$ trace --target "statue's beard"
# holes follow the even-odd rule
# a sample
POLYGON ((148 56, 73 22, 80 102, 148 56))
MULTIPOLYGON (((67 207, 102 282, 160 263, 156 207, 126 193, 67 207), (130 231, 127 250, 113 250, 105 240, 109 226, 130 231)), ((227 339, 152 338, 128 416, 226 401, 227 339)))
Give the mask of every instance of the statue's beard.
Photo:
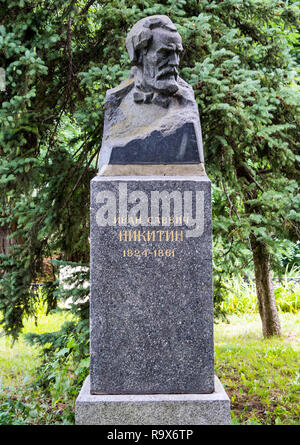
POLYGON ((142 88, 148 91, 151 90, 160 93, 160 94, 171 95, 175 94, 179 89, 177 81, 178 73, 177 69, 174 67, 167 67, 162 69, 155 73, 154 68, 151 73, 147 72, 143 72, 142 84, 142 88))
POLYGON ((153 87, 159 92, 164 94, 171 95, 175 94, 179 88, 177 82, 177 75, 173 76, 171 76, 160 79, 155 79, 153 87))

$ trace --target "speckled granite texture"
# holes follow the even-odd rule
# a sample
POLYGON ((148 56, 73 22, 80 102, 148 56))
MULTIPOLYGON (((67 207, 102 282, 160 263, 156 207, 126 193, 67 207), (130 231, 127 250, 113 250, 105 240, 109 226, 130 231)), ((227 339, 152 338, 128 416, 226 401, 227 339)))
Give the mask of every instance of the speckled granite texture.
MULTIPOLYGON (((91 373, 91 394, 208 394, 214 392, 212 265, 212 241, 210 181, 206 176, 192 177, 95 177, 91 184, 91 373), (112 192, 116 199, 116 216, 118 216, 120 183, 126 183, 129 201, 131 191, 141 191, 149 197, 149 213, 151 191, 181 192, 192 192, 192 196, 196 197, 196 191, 203 192, 204 204, 200 217, 204 223, 202 236, 186 237, 188 226, 150 226, 140 225, 136 227, 112 225, 100 226, 97 222, 97 213, 102 204, 99 193, 104 190, 112 192), (156 240, 152 239, 153 231, 163 231, 156 234, 156 240), (128 241, 129 231, 135 240, 128 241)), ((195 201, 193 197, 193 214, 195 215, 195 201)), ((128 211, 134 205, 128 203, 128 211)))

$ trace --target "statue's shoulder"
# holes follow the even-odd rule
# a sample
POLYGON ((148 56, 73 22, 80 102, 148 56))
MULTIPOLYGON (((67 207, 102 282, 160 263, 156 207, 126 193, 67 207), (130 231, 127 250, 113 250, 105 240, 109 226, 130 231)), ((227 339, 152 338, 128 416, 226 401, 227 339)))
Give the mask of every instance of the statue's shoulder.
POLYGON ((122 82, 116 87, 111 89, 106 92, 105 103, 104 107, 105 113, 105 121, 113 121, 117 117, 114 116, 118 109, 123 99, 124 99, 134 86, 134 78, 129 78, 122 82))
POLYGON ((191 102, 193 103, 195 102, 195 98, 194 93, 192 86, 185 81, 180 77, 178 77, 177 82, 178 82, 179 90, 177 94, 181 96, 187 103, 191 102))
POLYGON ((134 86, 134 80, 133 78, 129 78, 122 82, 118 86, 107 91, 105 100, 105 104, 107 107, 107 104, 112 103, 116 105, 119 105, 122 100, 131 90, 134 86))

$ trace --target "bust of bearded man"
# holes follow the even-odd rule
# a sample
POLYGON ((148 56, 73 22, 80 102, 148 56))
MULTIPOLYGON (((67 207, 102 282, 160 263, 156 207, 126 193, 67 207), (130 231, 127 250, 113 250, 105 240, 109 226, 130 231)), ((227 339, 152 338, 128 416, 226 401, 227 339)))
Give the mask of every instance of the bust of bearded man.
MULTIPOLYGON (((99 174, 113 175, 117 172, 122 173, 122 168, 112 168, 107 166, 168 165, 186 166, 190 165, 197 166, 196 174, 204 174, 204 164, 201 131, 198 109, 192 87, 179 77, 178 70, 180 55, 183 49, 181 37, 173 23, 167 16, 155 15, 140 20, 131 29, 126 39, 126 47, 133 67, 129 79, 107 92, 105 104, 105 117, 103 138, 99 166, 99 174)), ((159 170, 151 169, 149 174, 159 170)), ((141 174, 147 174, 145 168, 141 174)))

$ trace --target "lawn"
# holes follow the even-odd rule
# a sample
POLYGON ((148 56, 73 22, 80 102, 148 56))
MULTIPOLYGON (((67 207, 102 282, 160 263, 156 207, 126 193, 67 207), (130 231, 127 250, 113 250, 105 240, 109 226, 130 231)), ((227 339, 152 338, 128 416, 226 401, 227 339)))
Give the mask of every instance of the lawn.
MULTIPOLYGON (((2 386, 13 386, 18 387, 26 376, 31 373, 40 361, 38 357, 38 349, 28 345, 22 337, 12 345, 12 340, 2 335, 0 337, 0 381, 2 382, 2 386)), ((35 333, 52 332, 58 330, 67 317, 66 313, 53 313, 46 316, 44 312, 40 312, 37 325, 32 317, 25 322, 23 333, 35 333)))
MULTIPOLYGON (((232 424, 299 424, 300 411, 299 400, 300 381, 299 376, 299 345, 297 341, 299 337, 300 321, 297 313, 280 313, 283 333, 282 338, 262 339, 260 320, 258 314, 229 315, 229 324, 223 322, 215 325, 215 370, 231 399, 232 424)), ((73 409, 75 397, 67 404, 57 403, 50 399, 44 400, 37 391, 29 392, 27 385, 34 382, 34 369, 39 364, 38 351, 25 343, 22 338, 11 347, 10 341, 2 335, 0 339, 0 377, 2 381, 2 388, 0 392, 0 424, 32 423, 30 424, 73 423, 73 417, 70 413, 73 409), (63 416, 67 410, 69 415, 63 416)), ((57 330, 66 318, 64 314, 53 314, 47 317, 41 313, 38 325, 35 325, 33 320, 28 320, 25 326, 24 332, 41 332, 57 330)))
MULTIPOLYGON (((38 391, 34 390, 34 384, 35 378, 34 371, 41 361, 38 348, 28 345, 22 336, 13 345, 10 339, 1 334, 0 339, 0 425, 9 424, 43 424, 62 423, 65 406, 59 403, 57 404, 48 398, 41 397, 38 391)), ((60 312, 50 314, 46 316, 44 311, 40 311, 37 325, 32 317, 25 322, 23 333, 34 333, 53 332, 59 329, 62 324, 71 317, 64 313, 60 312)), ((70 410, 69 405, 66 409, 70 410)))
POLYGON ((231 399, 232 417, 232 423, 259 424, 299 424, 300 414, 300 381, 299 366, 300 360, 299 347, 300 319, 298 314, 286 313, 280 313, 283 334, 281 338, 263 339, 261 332, 261 324, 258 314, 244 315, 239 316, 233 315, 229 316, 230 324, 221 323, 215 327, 215 370, 231 399))

